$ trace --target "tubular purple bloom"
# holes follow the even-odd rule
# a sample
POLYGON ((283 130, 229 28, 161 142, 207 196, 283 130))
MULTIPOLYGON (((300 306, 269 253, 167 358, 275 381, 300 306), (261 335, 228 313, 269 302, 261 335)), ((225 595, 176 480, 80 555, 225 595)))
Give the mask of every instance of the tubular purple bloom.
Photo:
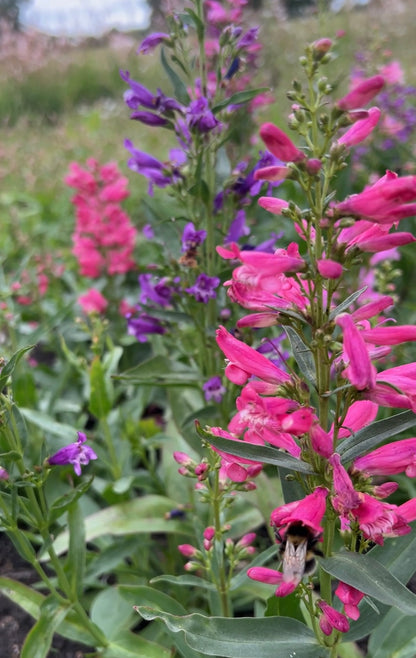
POLYGON ((212 377, 203 384, 204 397, 207 402, 211 400, 211 399, 218 403, 220 403, 224 394, 226 393, 226 390, 222 383, 221 377, 217 375, 212 377))
POLYGON ((211 277, 204 273, 201 273, 197 278, 193 286, 185 289, 186 292, 194 296, 197 301, 204 303, 208 303, 209 299, 216 297, 215 289, 219 286, 221 280, 217 277, 211 277))
POLYGON ((172 287, 167 284, 165 279, 155 281, 151 274, 141 274, 138 278, 141 288, 141 292, 139 300, 141 304, 146 304, 150 301, 159 306, 166 307, 170 305, 172 297, 172 287))
POLYGON ((166 33, 157 32, 149 35, 143 40, 137 51, 138 54, 147 54, 150 52, 162 42, 170 40, 170 35, 166 33))
POLYGON ((200 97, 199 99, 192 101, 186 111, 186 120, 189 128, 193 128, 202 133, 207 133, 216 128, 220 129, 221 124, 215 117, 209 107, 208 100, 204 97, 200 97))
POLYGON ((134 335, 139 342, 146 342, 148 334, 162 334, 166 333, 165 327, 161 324, 159 320, 144 313, 140 313, 139 317, 127 317, 127 331, 129 335, 134 335))
POLYGON ((153 126, 157 126, 161 127, 168 124, 168 120, 158 115, 145 111, 134 111, 129 117, 133 120, 137 120, 147 125, 153 126))
POLYGON ((203 243, 205 239, 207 234, 206 230, 196 230, 194 225, 192 222, 188 222, 185 227, 182 236, 182 252, 186 252, 198 246, 203 243))
POLYGON ((78 438, 76 443, 73 443, 59 450, 47 460, 50 465, 61 465, 72 464, 76 475, 81 476, 81 466, 86 465, 92 460, 97 459, 97 455, 91 447, 84 445, 87 440, 86 434, 78 431, 78 438))

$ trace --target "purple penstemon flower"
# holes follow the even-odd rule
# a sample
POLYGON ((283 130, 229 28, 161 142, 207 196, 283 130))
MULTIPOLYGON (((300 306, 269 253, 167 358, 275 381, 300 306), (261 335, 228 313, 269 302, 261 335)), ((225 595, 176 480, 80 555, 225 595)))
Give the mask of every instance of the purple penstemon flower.
POLYGON ((215 117, 209 107, 208 101, 205 97, 201 97, 196 100, 191 102, 186 111, 186 120, 189 128, 194 129, 204 134, 216 129, 220 130, 222 125, 215 117))
POLYGON ((61 465, 72 464, 76 475, 81 476, 81 467, 88 464, 89 461, 97 459, 97 455, 91 447, 84 445, 87 440, 86 434, 78 432, 78 438, 76 442, 60 449, 53 455, 46 460, 51 465, 61 465))
POLYGON ((182 252, 186 252, 197 247, 198 246, 203 243, 207 235, 207 231, 202 229, 203 230, 196 230, 194 225, 192 222, 188 222, 185 227, 182 236, 182 252))
POLYGON ((130 169, 146 177, 149 181, 149 188, 148 192, 151 197, 153 194, 153 185, 163 188, 172 183, 172 177, 165 173, 165 165, 154 157, 135 148, 131 141, 126 139, 124 143, 125 147, 129 150, 132 156, 127 163, 130 169))
POLYGON ((220 403, 223 397, 226 392, 226 389, 223 384, 220 376, 217 375, 212 377, 203 384, 203 389, 205 399, 208 403, 211 399, 218 403, 220 403))
POLYGON ((142 53, 147 54, 150 52, 162 42, 170 40, 170 35, 166 33, 156 32, 147 36, 142 42, 139 47, 137 51, 138 54, 142 53))
POLYGON ((123 96, 126 103, 131 109, 136 109, 141 105, 150 109, 154 107, 154 94, 140 83, 132 79, 128 70, 120 70, 120 76, 126 83, 130 85, 130 89, 125 91, 123 96))
POLYGON ((260 27, 258 26, 249 29, 239 40, 237 44, 237 48, 241 49, 246 48, 250 46, 257 40, 260 27))
POLYGON ((127 316, 127 333, 134 336, 140 342, 146 342, 149 334, 162 334, 166 333, 166 329, 157 318, 155 318, 143 312, 141 312, 138 317, 127 316))
POLYGON ((239 210, 230 225, 229 230, 225 239, 225 244, 229 244, 234 242, 238 242, 239 239, 250 234, 250 228, 246 224, 246 214, 244 210, 239 210))
POLYGON ((165 279, 154 281, 154 280, 151 274, 141 274, 138 278, 141 289, 139 300, 141 304, 146 304, 150 301, 159 306, 165 307, 170 306, 173 292, 172 287, 167 284, 165 279))
POLYGON ((196 301, 207 304, 209 300, 216 297, 215 287, 216 289, 219 285, 221 280, 217 277, 211 277, 204 273, 201 273, 197 278, 193 286, 185 289, 186 292, 194 296, 196 301))
POLYGON ((157 114, 151 112, 143 111, 135 111, 130 115, 130 119, 139 121, 147 125, 160 127, 165 126, 169 123, 167 119, 157 114))

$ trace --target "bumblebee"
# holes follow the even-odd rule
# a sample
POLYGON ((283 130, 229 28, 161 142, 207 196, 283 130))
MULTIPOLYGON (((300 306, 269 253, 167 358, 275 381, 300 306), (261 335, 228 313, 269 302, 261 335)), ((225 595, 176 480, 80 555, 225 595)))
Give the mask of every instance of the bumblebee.
POLYGON ((323 557, 323 553, 316 547, 322 535, 316 535, 307 527, 300 523, 292 523, 288 527, 283 538, 275 528, 276 539, 280 544, 279 554, 282 560, 282 570, 285 581, 295 581, 300 582, 304 575, 312 574, 316 566, 315 556, 323 557))

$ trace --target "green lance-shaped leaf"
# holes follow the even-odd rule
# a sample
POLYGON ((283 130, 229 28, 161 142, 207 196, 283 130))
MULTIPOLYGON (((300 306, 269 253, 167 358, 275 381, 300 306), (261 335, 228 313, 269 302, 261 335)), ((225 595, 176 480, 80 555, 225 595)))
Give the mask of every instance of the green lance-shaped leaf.
MULTIPOLYGON (((368 555, 379 562, 394 576, 402 583, 406 584, 415 571, 416 536, 413 532, 404 536, 391 538, 385 542, 383 546, 376 546, 372 548, 368 555)), ((355 641, 367 636, 377 627, 383 623, 383 619, 389 610, 389 606, 379 602, 375 605, 372 601, 366 597, 360 604, 360 618, 350 624, 350 630, 345 637, 345 641, 355 641)))
POLYGON ((55 500, 49 508, 48 517, 49 523, 52 523, 65 513, 70 506, 74 503, 88 490, 92 483, 94 476, 90 476, 82 479, 73 489, 71 489, 66 493, 55 500))
POLYGON ((199 614, 193 614, 185 616, 177 616, 144 606, 137 606, 136 609, 143 618, 147 620, 159 619, 165 623, 169 630, 173 633, 183 632, 187 643, 190 647, 199 651, 204 655, 229 658, 289 658, 321 658, 328 655, 317 643, 314 635, 308 627, 296 620, 283 617, 253 618, 235 618, 209 617, 199 614))
POLYGON ((68 612, 69 608, 61 605, 52 595, 43 601, 40 607, 40 617, 27 636, 21 652, 21 658, 45 658, 49 653, 54 634, 58 629, 68 612))
MULTIPOLYGON (((109 534, 119 536, 134 534, 165 533, 179 533, 192 537, 194 533, 191 523, 183 520, 166 519, 165 514, 178 507, 179 503, 163 496, 153 495, 143 496, 143 497, 108 507, 97 512, 85 518, 85 541, 89 542, 98 537, 109 534)), ((54 549, 59 555, 68 549, 69 537, 68 531, 63 531, 54 542, 54 549)))
POLYGON ((1 370, 0 377, 0 391, 5 387, 9 378, 13 373, 17 365, 25 353, 33 349, 34 345, 30 345, 20 349, 14 353, 10 359, 4 366, 1 370))
POLYGON ((402 612, 392 607, 383 620, 371 635, 368 646, 370 654, 372 658, 390 658, 393 656, 396 658, 413 658, 416 654, 416 627, 414 618, 411 616, 403 616, 402 612))
POLYGON ((160 582, 166 582, 180 586, 189 587, 195 587, 200 590, 205 589, 213 591, 216 591, 216 587, 212 583, 201 578, 197 576, 187 575, 176 576, 172 575, 163 575, 153 578, 150 582, 152 584, 160 582))
POLYGON ((354 303, 367 288, 367 285, 361 289, 353 293, 342 302, 334 309, 331 312, 329 316, 329 320, 333 320, 336 316, 345 311, 350 305, 354 303))
POLYGON ((159 355, 154 357, 123 373, 113 377, 127 384, 162 386, 200 386, 201 375, 197 370, 190 368, 178 362, 170 361, 166 358, 159 355))
POLYGON ((379 562, 369 555, 363 555, 355 553, 342 553, 329 558, 320 560, 320 564, 324 570, 333 576, 383 603, 397 608, 407 615, 416 615, 416 596, 411 592, 379 562))
POLYGON ((314 473, 312 466, 272 447, 255 445, 244 441, 233 441, 229 439, 217 436, 202 428, 197 422, 196 427, 198 434, 210 444, 225 453, 259 462, 271 464, 302 473, 310 474, 314 473))
MULTIPOLYGON (((18 605, 35 619, 39 619, 41 615, 42 605, 46 597, 29 587, 12 579, 0 576, 0 591, 12 601, 18 605)), ((65 620, 59 625, 59 634, 75 641, 81 642, 88 646, 94 646, 94 638, 79 621, 78 617, 71 609, 67 614, 65 620)))
POLYGON ((340 444, 338 449, 344 464, 366 453, 384 441, 416 425, 416 414, 409 410, 395 415, 389 418, 374 422, 347 439, 343 440, 340 444))
POLYGON ((140 635, 127 631, 121 631, 116 638, 111 640, 109 644, 100 654, 100 658, 171 658, 172 654, 170 650, 158 643, 149 641, 140 635))
POLYGON ((237 92, 231 96, 221 101, 212 108, 212 112, 215 114, 224 109, 230 105, 237 105, 244 104, 250 101, 258 95, 271 90, 267 87, 263 87, 256 89, 237 92))
POLYGON ((111 410, 112 404, 110 397, 108 393, 105 372, 99 357, 95 357, 91 365, 90 374, 90 393, 89 410, 97 419, 103 419, 107 417, 111 410))
POLYGON ((186 89, 186 87, 183 81, 173 68, 169 64, 166 57, 164 47, 161 50, 161 59, 162 65, 169 78, 174 90, 174 93, 179 102, 184 105, 188 105, 190 101, 189 95, 186 89))
POLYGON ((294 356, 301 372, 309 382, 310 382, 316 387, 317 382, 316 377, 315 364, 312 352, 303 341, 295 330, 291 327, 284 327, 290 341, 294 356))
POLYGON ((69 545, 68 556, 66 566, 69 577, 72 592, 75 600, 83 595, 83 584, 85 571, 86 555, 85 532, 84 518, 79 503, 75 502, 68 507, 68 517, 69 545))

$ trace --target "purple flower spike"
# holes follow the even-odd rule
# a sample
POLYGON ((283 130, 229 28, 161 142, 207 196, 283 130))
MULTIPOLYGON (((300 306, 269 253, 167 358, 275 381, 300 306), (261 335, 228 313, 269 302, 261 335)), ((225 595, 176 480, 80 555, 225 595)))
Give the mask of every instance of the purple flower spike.
POLYGON ((186 288, 185 291, 195 297, 196 301, 203 303, 208 303, 209 299, 216 297, 215 289, 219 286, 221 280, 217 277, 211 277, 204 273, 201 273, 197 278, 194 285, 190 288, 186 288))
POLYGON ((206 401, 214 400, 215 402, 220 403, 224 394, 226 393, 226 390, 222 383, 221 376, 212 376, 203 386, 204 396, 206 401))
POLYGON ((138 54, 142 53, 147 54, 153 50, 156 47, 163 41, 170 39, 170 34, 157 32, 149 35, 145 38, 139 47, 137 51, 138 54))
POLYGON ((86 465, 92 460, 97 459, 97 455, 91 447, 83 445, 87 440, 86 434, 79 432, 77 442, 62 448, 56 452, 53 456, 48 458, 48 463, 51 465, 60 465, 73 464, 76 475, 81 476, 81 466, 86 465))

